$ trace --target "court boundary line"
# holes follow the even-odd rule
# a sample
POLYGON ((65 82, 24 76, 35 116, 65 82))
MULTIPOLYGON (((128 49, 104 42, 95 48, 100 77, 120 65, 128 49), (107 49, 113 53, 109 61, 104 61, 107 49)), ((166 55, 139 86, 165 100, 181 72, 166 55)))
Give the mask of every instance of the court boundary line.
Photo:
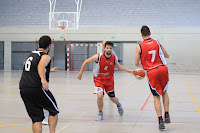
POLYGON ((200 115, 200 110, 195 98, 191 90, 189 85, 185 76, 184 75, 184 79, 190 92, 190 94, 191 94, 195 104, 200 115))
POLYGON ((149 99, 152 93, 150 93, 144 104, 140 110, 143 110, 149 99))
POLYGON ((32 131, 30 132, 34 131, 29 129, 24 128, 11 125, 4 124, 0 123, 0 125, 10 127, 21 129, 28 131, 32 131))

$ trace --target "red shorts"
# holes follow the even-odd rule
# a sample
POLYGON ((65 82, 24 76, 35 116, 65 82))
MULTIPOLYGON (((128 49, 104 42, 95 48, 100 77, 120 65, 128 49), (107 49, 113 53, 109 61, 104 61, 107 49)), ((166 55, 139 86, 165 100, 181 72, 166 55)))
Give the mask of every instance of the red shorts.
POLYGON ((168 88, 169 81, 168 70, 167 66, 166 66, 162 65, 164 66, 159 66, 151 70, 147 71, 148 80, 151 91, 154 96, 158 96, 162 95, 163 91, 167 90, 168 88))
POLYGON ((105 91, 108 95, 110 97, 115 97, 114 86, 114 79, 112 78, 107 80, 106 78, 106 80, 102 79, 97 79, 94 77, 95 90, 94 94, 95 92, 95 94, 101 92, 105 90, 105 91))

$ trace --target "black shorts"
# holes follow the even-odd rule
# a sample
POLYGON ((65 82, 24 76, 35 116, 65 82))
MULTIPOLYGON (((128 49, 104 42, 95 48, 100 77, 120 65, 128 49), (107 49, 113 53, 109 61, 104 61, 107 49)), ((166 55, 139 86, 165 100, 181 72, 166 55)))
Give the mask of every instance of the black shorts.
POLYGON ((22 88, 24 89, 20 89, 21 98, 23 99, 26 109, 28 113, 28 114, 32 120, 33 123, 38 122, 39 122, 43 121, 44 117, 43 109, 45 109, 49 111, 50 115, 54 116, 59 113, 59 110, 57 106, 56 101, 54 97, 50 91, 45 91, 44 89, 40 88, 22 88))

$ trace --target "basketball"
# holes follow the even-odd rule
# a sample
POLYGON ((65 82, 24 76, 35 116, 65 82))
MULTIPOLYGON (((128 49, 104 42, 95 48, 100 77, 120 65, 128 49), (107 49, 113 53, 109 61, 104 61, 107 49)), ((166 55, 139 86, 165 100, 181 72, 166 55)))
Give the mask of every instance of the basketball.
POLYGON ((135 78, 140 80, 144 78, 145 77, 145 73, 143 69, 138 68, 138 69, 135 70, 134 73, 135 78))

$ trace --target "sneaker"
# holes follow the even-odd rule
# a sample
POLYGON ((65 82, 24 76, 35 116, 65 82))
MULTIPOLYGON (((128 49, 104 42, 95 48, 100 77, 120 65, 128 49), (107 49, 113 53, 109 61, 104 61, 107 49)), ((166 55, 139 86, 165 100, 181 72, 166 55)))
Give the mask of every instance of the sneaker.
POLYGON ((45 118, 42 122, 43 125, 48 125, 48 121, 45 120, 45 118))
POLYGON ((164 122, 160 122, 159 124, 159 128, 160 130, 165 129, 165 127, 164 122))
POLYGON ((166 116, 165 117, 165 123, 171 123, 170 118, 170 116, 168 115, 166 116))
POLYGON ((119 114, 121 117, 123 115, 124 111, 122 106, 120 102, 117 106, 119 114))
POLYGON ((103 113, 99 113, 99 114, 96 120, 99 121, 104 120, 103 113))
POLYGON ((49 111, 48 110, 44 110, 44 114, 45 118, 42 122, 43 125, 48 125, 48 124, 49 111))

